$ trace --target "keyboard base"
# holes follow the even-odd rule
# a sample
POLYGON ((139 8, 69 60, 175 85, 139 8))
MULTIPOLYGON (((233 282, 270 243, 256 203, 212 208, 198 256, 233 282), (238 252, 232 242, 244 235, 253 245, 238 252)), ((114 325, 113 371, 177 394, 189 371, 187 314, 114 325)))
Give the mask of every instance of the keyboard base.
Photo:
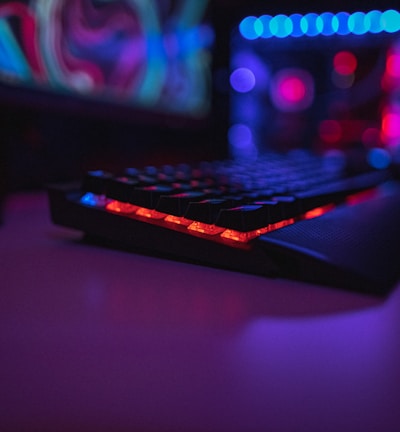
POLYGON ((368 201, 350 206, 342 206, 315 219, 305 220, 263 235, 243 244, 232 244, 208 240, 204 238, 137 220, 97 208, 82 205, 79 201, 81 193, 74 185, 65 185, 50 188, 49 193, 51 215, 54 223, 81 231, 93 238, 97 238, 113 246, 138 251, 146 251, 185 261, 270 277, 288 278, 375 295, 386 295, 400 277, 400 189, 398 185, 382 189, 382 193, 368 201))
POLYGON ((137 251, 144 250, 186 261, 234 270, 273 277, 278 274, 273 260, 266 256, 263 250, 254 247, 254 240, 246 244, 238 244, 233 248, 228 241, 224 243, 204 239, 200 236, 186 234, 178 230, 174 230, 126 217, 96 208, 84 206, 78 202, 81 193, 68 186, 50 188, 49 193, 51 216, 54 223, 63 226, 79 230, 92 238, 96 238, 113 246, 137 251))

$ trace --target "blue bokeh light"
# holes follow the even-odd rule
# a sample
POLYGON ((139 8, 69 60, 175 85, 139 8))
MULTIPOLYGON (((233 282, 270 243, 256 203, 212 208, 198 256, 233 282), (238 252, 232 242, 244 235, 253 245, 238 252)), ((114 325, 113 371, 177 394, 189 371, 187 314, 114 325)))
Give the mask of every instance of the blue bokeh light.
POLYGON ((334 19, 337 20, 337 29, 336 33, 340 35, 347 35, 351 32, 350 31, 348 23, 350 15, 349 13, 345 12, 340 12, 336 14, 334 19))
POLYGON ((259 19, 259 20, 263 26, 263 30, 261 36, 263 38, 269 38, 273 36, 270 29, 270 22, 272 18, 270 15, 262 15, 259 19))
POLYGON ((314 13, 308 13, 303 15, 295 13, 289 16, 283 14, 279 14, 275 16, 267 15, 263 15, 258 18, 254 16, 249 16, 243 19, 239 25, 239 30, 243 37, 249 40, 254 40, 260 38, 268 38, 275 37, 279 38, 307 36, 312 37, 319 35, 327 36, 336 35, 347 35, 351 34, 358 35, 363 35, 367 33, 375 34, 384 32, 393 33, 400 31, 400 12, 396 10, 391 9, 383 12, 376 10, 372 10, 366 13, 358 11, 351 14, 347 12, 339 12, 335 14, 331 12, 325 12, 320 14, 314 13))
POLYGON ((245 159, 256 159, 258 154, 258 150, 256 145, 253 139, 253 132, 251 128, 247 125, 243 123, 237 123, 232 125, 228 132, 228 139, 233 158, 245 159))
POLYGON ((288 36, 292 33, 293 27, 293 23, 286 15, 280 14, 273 17, 270 22, 270 30, 272 34, 273 35, 279 38, 284 38, 288 36))
POLYGON ((369 29, 368 29, 366 25, 367 23, 365 19, 365 14, 362 12, 355 12, 349 16, 348 22, 348 26, 351 33, 358 35, 364 34, 368 32, 369 29))
POLYGON ((368 153, 368 162, 373 168, 380 169, 384 169, 388 168, 391 163, 392 159, 391 156, 388 151, 382 148, 372 148, 368 153))
POLYGON ((255 87, 256 81, 253 71, 248 68, 242 67, 233 71, 230 77, 230 81, 232 88, 238 92, 242 93, 246 93, 250 91, 255 87))
POLYGON ((301 21, 301 26, 304 32, 307 36, 315 36, 321 33, 323 29, 323 21, 321 17, 317 14, 315 13, 309 13, 305 15, 304 15, 301 21))
POLYGON ((400 14, 398 11, 392 10, 388 10, 384 12, 383 12, 381 17, 381 21, 384 32, 385 31, 389 33, 393 33, 399 31, 400 29, 400 14))
POLYGON ((304 35, 304 33, 301 27, 301 20, 303 16, 300 14, 293 14, 288 18, 291 20, 292 24, 292 31, 291 36, 296 37, 300 37, 304 35))
POLYGON ((242 124, 238 123, 231 126, 228 132, 228 140, 232 147, 238 150, 245 150, 253 147, 253 135, 251 130, 249 126, 242 124))
POLYGON ((322 27, 321 34, 325 36, 329 36, 334 34, 336 31, 333 25, 333 22, 334 14, 330 12, 325 12, 320 15, 320 17, 322 21, 322 27))
POLYGON ((258 37, 260 37, 263 33, 263 31, 264 27, 262 22, 258 17, 257 19, 254 23, 254 30, 258 37))
POLYGON ((365 15, 365 24, 368 29, 369 32, 372 33, 376 34, 382 32, 383 29, 381 20, 382 12, 377 10, 372 10, 365 15))
POLYGON ((244 18, 239 25, 239 30, 242 35, 245 39, 252 40, 257 39, 262 33, 263 27, 262 23, 257 17, 253 16, 249 16, 245 18, 244 18))

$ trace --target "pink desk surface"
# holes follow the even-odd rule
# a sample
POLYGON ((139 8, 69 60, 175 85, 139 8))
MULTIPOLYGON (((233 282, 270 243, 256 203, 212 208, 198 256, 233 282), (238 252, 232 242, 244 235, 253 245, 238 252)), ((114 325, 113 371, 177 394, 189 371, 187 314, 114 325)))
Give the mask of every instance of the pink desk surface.
POLYGON ((101 248, 81 243, 76 232, 54 226, 49 220, 46 195, 40 194, 10 196, 5 209, 5 223, 0 229, 0 431, 53 431, 236 432, 268 431, 275 432, 396 432, 400 430, 400 284, 387 299, 380 300, 346 292, 294 282, 268 279, 101 248))

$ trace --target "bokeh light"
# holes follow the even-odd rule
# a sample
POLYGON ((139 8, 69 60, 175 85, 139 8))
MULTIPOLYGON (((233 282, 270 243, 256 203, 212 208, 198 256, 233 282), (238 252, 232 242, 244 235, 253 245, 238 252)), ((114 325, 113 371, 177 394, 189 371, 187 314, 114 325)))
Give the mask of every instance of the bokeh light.
POLYGON ((336 72, 342 75, 349 75, 353 74, 356 70, 357 66, 357 60, 354 54, 348 51, 341 51, 336 53, 333 60, 333 65, 336 72))
POLYGON ((242 93, 246 93, 250 91, 255 87, 256 81, 253 71, 248 68, 243 67, 236 69, 232 72, 230 77, 230 81, 232 88, 238 92, 242 93))
POLYGON ((334 34, 341 35, 346 35, 350 34, 361 35, 368 33, 376 34, 381 32, 394 33, 400 31, 400 12, 393 9, 382 12, 378 10, 372 10, 366 13, 361 11, 350 13, 342 11, 335 14, 331 12, 324 12, 320 14, 310 12, 304 15, 298 14, 294 14, 287 16, 283 14, 279 14, 275 16, 263 15, 258 18, 254 16, 249 16, 244 18, 238 26, 243 37, 250 40, 274 37, 281 38, 306 36, 313 37, 319 35, 330 36, 334 34))
POLYGON ((300 111, 309 107, 312 103, 314 99, 314 82, 313 78, 309 72, 303 69, 291 68, 286 69, 282 69, 276 73, 271 82, 270 95, 275 107, 283 111, 300 111))

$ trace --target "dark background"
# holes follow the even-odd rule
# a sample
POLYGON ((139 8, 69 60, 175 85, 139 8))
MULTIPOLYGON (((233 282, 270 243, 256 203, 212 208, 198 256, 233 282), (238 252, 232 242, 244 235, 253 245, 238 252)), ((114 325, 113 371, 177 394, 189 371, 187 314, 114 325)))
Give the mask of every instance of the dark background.
POLYGON ((19 190, 38 189, 50 182, 67 181, 79 178, 86 170, 98 168, 117 170, 124 165, 143 166, 149 164, 156 165, 225 157, 227 153, 226 133, 228 121, 229 101, 227 87, 227 68, 229 56, 229 36, 231 27, 246 15, 306 12, 370 10, 376 8, 382 10, 397 6, 395 1, 336 1, 326 2, 281 0, 273 3, 262 0, 212 0, 212 18, 215 26, 217 38, 214 55, 215 82, 213 112, 206 123, 194 124, 183 120, 159 118, 149 120, 142 117, 140 113, 124 109, 111 108, 85 102, 32 92, 22 92, 2 86, 0 90, 0 195, 19 190))

